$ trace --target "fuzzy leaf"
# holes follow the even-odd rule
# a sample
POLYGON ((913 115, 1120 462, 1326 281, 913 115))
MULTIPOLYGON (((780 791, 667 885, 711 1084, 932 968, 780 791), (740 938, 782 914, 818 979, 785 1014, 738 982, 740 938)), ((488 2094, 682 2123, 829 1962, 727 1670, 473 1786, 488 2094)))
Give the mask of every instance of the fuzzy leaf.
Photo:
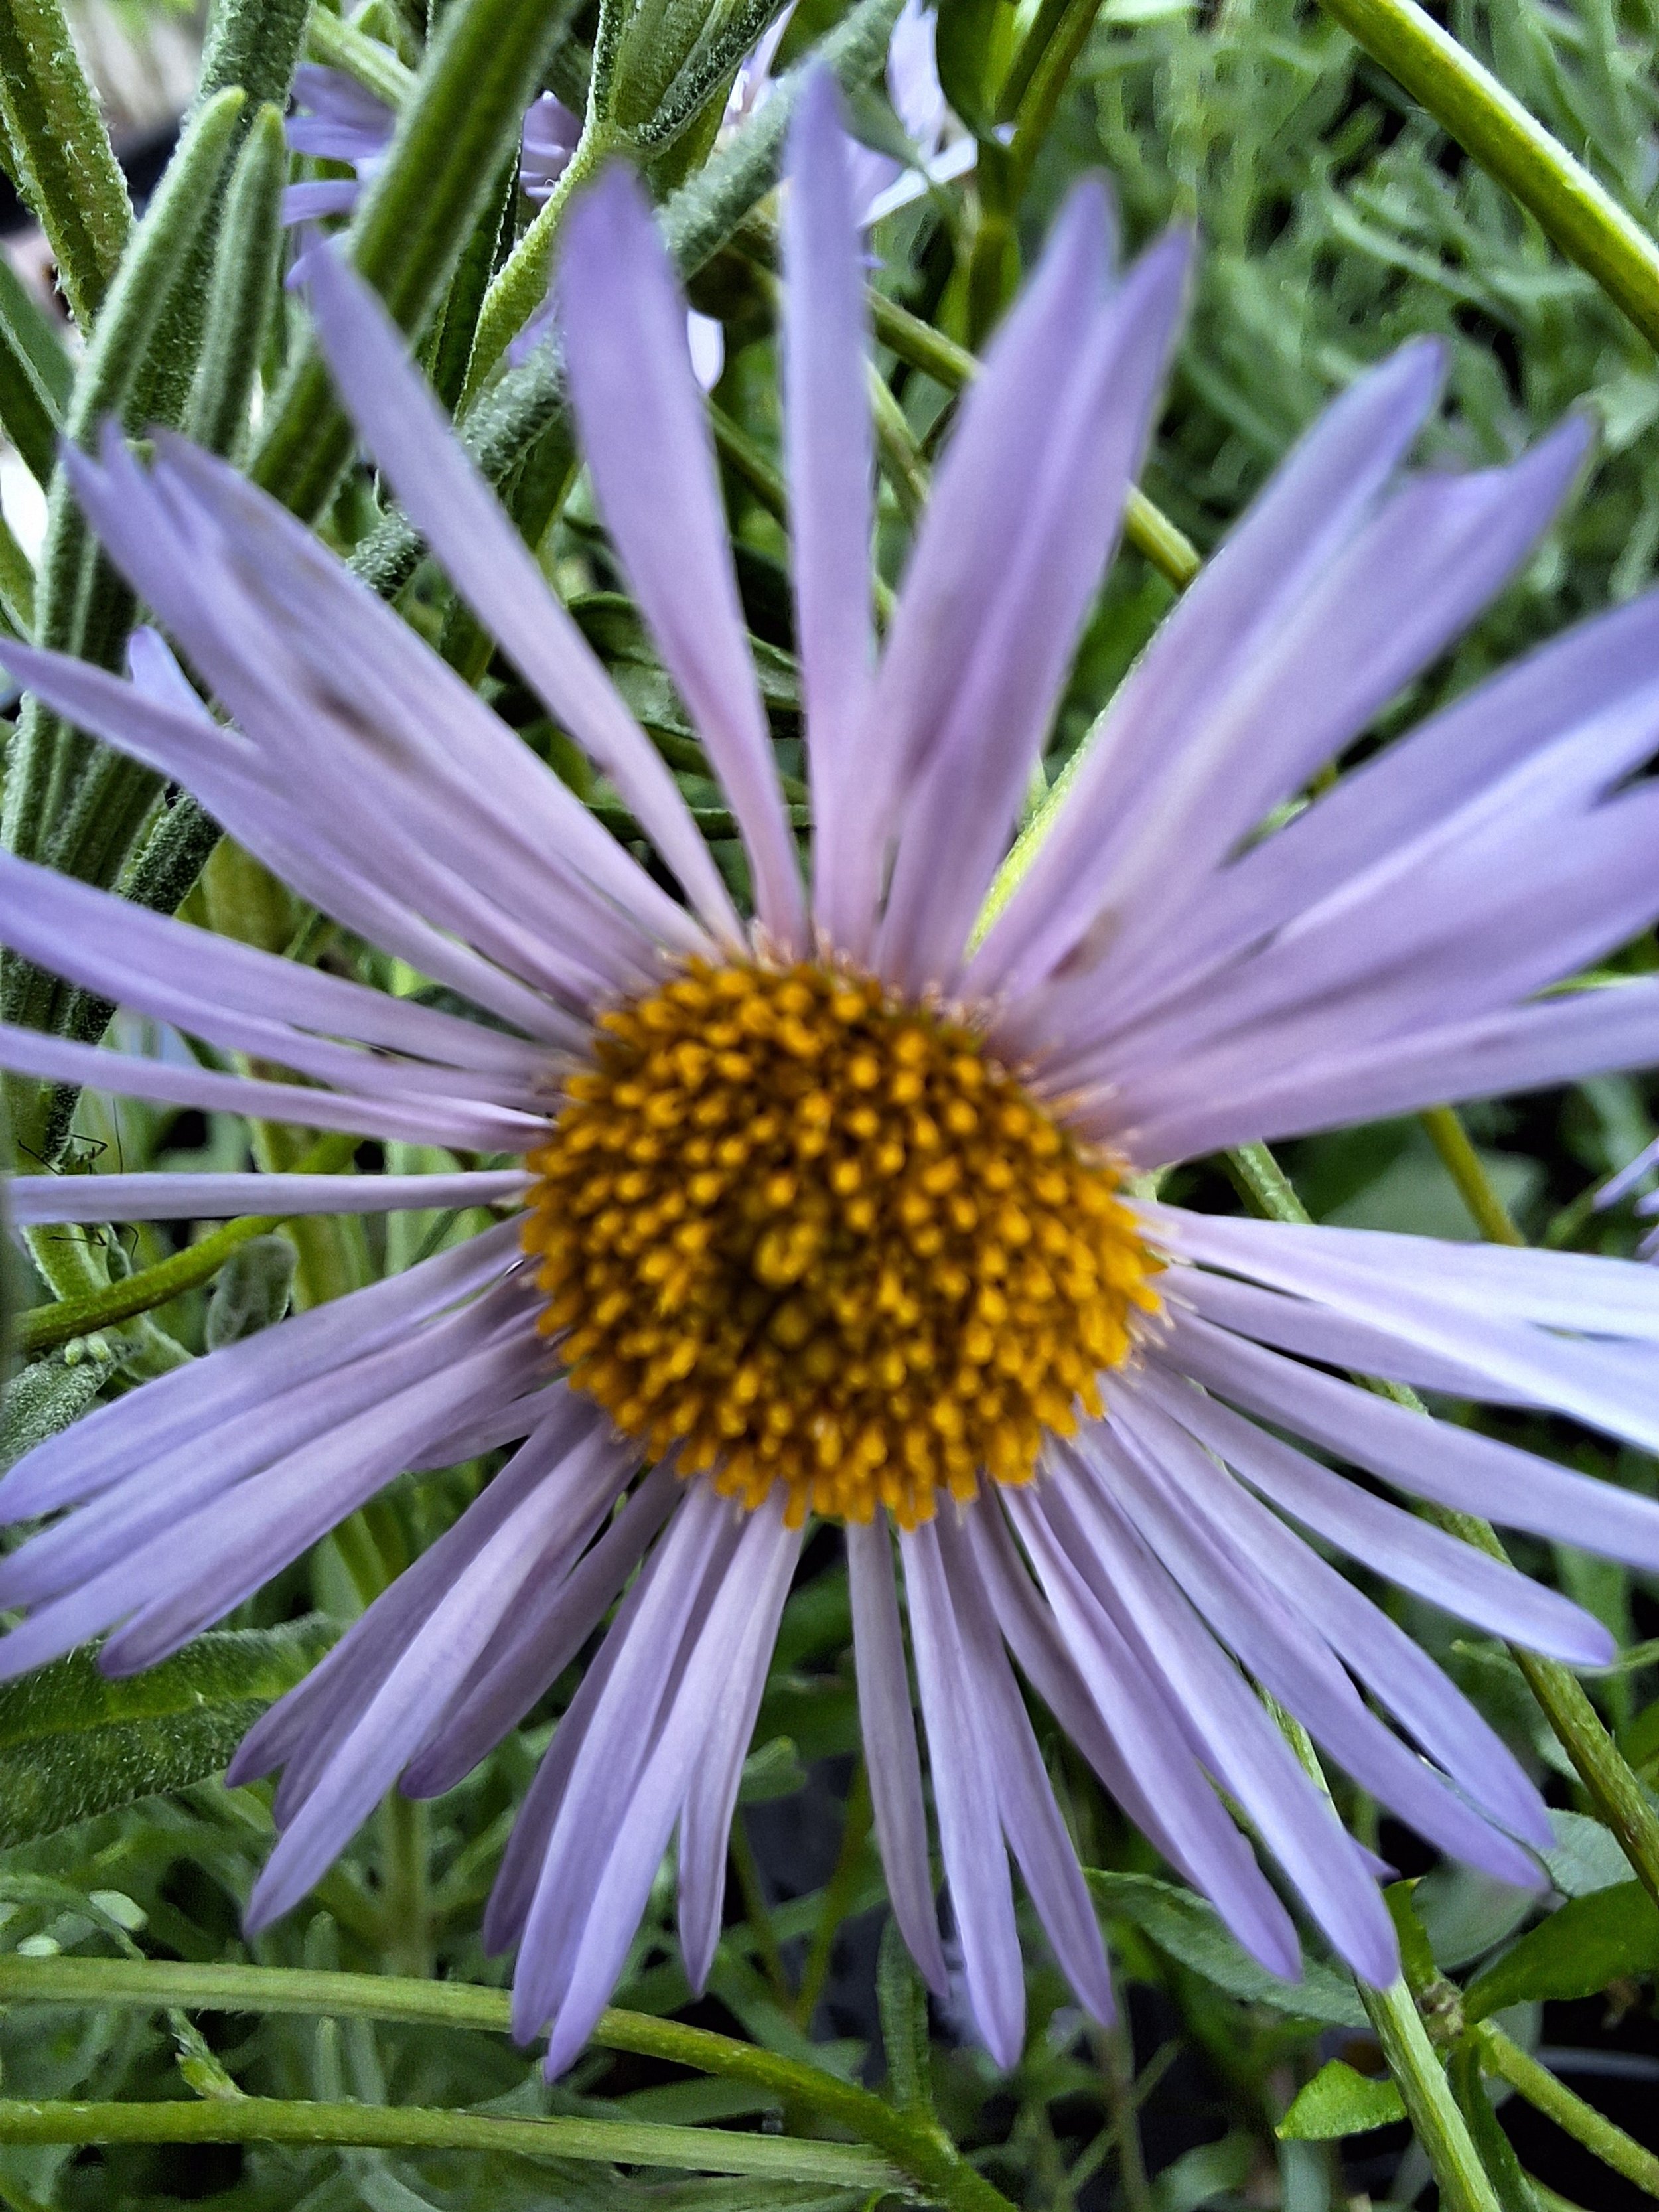
POLYGON ((1086 1876, 1097 1903, 1108 1916, 1129 1920, 1165 1953, 1236 1998, 1266 2004, 1293 2016, 1352 2027, 1364 2027, 1367 2018, 1350 1980, 1318 1960, 1305 1960, 1303 1981, 1290 1984, 1269 1973, 1249 1956, 1209 1905, 1187 1890, 1146 1875, 1091 1869, 1086 1876))
POLYGON ((1659 1911, 1639 1883, 1631 1880, 1571 1900, 1526 1935, 1470 1984, 1464 1997, 1465 2018, 1473 2022, 1526 2001, 1577 1998, 1599 1992, 1617 1978, 1650 1972, 1659 1966, 1659 1911))
POLYGON ((0 1848, 15 1845, 151 1795, 200 1782, 221 1771, 243 1735, 270 1704, 299 1681, 329 1647, 336 1631, 319 1616, 276 1629, 214 1632, 202 1637, 173 1658, 132 1680, 110 1680, 99 1673, 90 1650, 80 1650, 0 1691, 0 1848))
POLYGON ((1275 2131, 1281 2139, 1298 2141, 1331 2141, 1385 2126, 1407 2117, 1403 2102, 1393 2080, 1366 2078, 1340 2059, 1328 2061, 1302 2088, 1275 2131))

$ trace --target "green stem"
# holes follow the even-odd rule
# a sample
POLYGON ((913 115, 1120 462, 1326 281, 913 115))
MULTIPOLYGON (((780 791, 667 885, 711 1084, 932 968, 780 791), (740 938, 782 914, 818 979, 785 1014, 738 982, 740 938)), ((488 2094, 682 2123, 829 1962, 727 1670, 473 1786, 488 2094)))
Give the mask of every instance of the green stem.
POLYGON ((1320 0, 1323 9, 1415 98, 1443 128, 1528 210, 1559 250, 1597 283, 1650 343, 1659 346, 1659 248, 1646 232, 1493 76, 1412 0, 1320 0))
POLYGON ((1121 2024, 1100 2033, 1103 2084, 1127 2212, 1155 2212, 1157 2202, 1148 2173, 1140 2136, 1134 2077, 1133 2045, 1127 2029, 1121 2024))
MULTIPOLYGON (((1443 2212, 1504 2212, 1425 2027, 1415 1996, 1403 1974, 1385 1990, 1371 1987, 1356 1977, 1355 1984, 1418 2138, 1440 2188, 1443 2212)), ((1303 1723, 1265 1692, 1262 1699, 1285 1735, 1304 1771, 1328 1800, 1330 1788, 1316 1749, 1303 1723)), ((1284 1182, 1282 1173, 1265 1147, 1250 1147, 1252 1174, 1284 1182)))
MULTIPOLYGON (((872 287, 866 294, 874 335, 890 351, 952 392, 963 390, 977 374, 981 364, 971 353, 872 287)), ((1180 529, 1138 489, 1131 489, 1125 515, 1126 538, 1178 590, 1186 587, 1201 567, 1200 556, 1180 529)))
POLYGON ((1571 2091, 1553 2074, 1490 2023, 1483 2023, 1472 2032, 1485 2069, 1505 2081, 1540 2112, 1547 2116, 1604 2164, 1659 2201, 1659 2159, 1571 2091))
MULTIPOLYGON (((0 2003, 37 2002, 167 2008, 351 2017, 506 2033, 511 2025, 508 1993, 460 1983, 252 1966, 121 1959, 26 1959, 0 1956, 0 2003)), ((594 2045, 765 2087, 839 2123, 888 2156, 940 2203, 957 2212, 1013 2212, 1006 2199, 979 2175, 923 2115, 897 2112, 880 2097, 823 2069, 678 2021, 613 2009, 602 2014, 591 2039, 594 2045)))
POLYGON ((1526 1241, 1492 1182, 1455 1110, 1448 1105, 1426 1109, 1418 1116, 1485 1240, 1519 1247, 1526 1241))
POLYGON ((1356 1984, 1414 2130, 1437 2180, 1445 2212, 1501 2212, 1500 2202, 1479 2159, 1439 2058, 1431 2042, 1416 2003, 1403 1978, 1382 1991, 1356 1984))
POLYGON ((459 412, 465 412, 514 337, 540 307, 548 294, 556 243, 571 199, 615 149, 611 129, 597 116, 591 101, 588 114, 569 163, 487 291, 480 311, 459 412))
MULTIPOLYGON (((120 1280, 19 1316, 15 1332, 18 1350, 27 1358, 142 1315, 211 1279, 237 1247, 256 1237, 269 1234, 290 1216, 264 1215, 235 1219, 167 1259, 120 1280)), ((348 1166, 362 1139, 352 1133, 334 1133, 319 1141, 295 1170, 327 1174, 348 1166)))
POLYGON ((317 2103, 242 2097, 174 2102, 0 2102, 0 2143, 14 2145, 212 2142, 275 2142, 392 2149, 469 2149, 545 2160, 568 2159, 830 2183, 843 2188, 885 2191, 902 2181, 886 2161, 854 2146, 777 2139, 720 2130, 572 2118, 503 2118, 471 2112, 415 2107, 317 2103))
POLYGON ((383 1848, 384 1953, 392 1972, 422 1979, 432 1972, 429 1867, 429 1820, 425 1802, 410 1798, 394 1787, 383 1801, 380 1814, 383 1848))
POLYGON ((850 1910, 858 1873, 872 1829, 872 1810, 867 1770, 861 1759, 856 1767, 848 1799, 843 1832, 835 1867, 826 1887, 799 1991, 791 2008, 797 2025, 805 2033, 809 2028, 830 1970, 836 1938, 850 1910))
MULTIPOLYGON (((1512 1644, 1512 1656, 1595 1805, 1620 1841, 1644 1887, 1659 1905, 1659 1815, 1573 1674, 1560 1662, 1512 1644)), ((1310 1216, 1268 1147, 1253 1144, 1226 1155, 1228 1170, 1249 1205, 1267 1218, 1307 1224, 1310 1216)), ((1490 1523, 1475 1516, 1437 1508, 1429 1515, 1437 1523, 1492 1557, 1509 1565, 1508 1553, 1490 1523)), ((1389 1382, 1376 1386, 1395 1402, 1427 1417, 1427 1410, 1413 1390, 1389 1382)))
POLYGON ((133 228, 126 186, 58 0, 0 0, 0 107, 24 197, 47 236, 69 306, 82 333, 89 331, 133 228))

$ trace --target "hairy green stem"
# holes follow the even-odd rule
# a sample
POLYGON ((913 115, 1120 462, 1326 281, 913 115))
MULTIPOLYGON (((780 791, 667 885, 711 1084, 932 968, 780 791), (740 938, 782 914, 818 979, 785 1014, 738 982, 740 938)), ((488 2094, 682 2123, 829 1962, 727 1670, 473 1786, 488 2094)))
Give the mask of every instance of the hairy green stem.
POLYGON ((186 2102, 33 2102, 0 2100, 0 2144, 222 2143, 276 2142, 391 2149, 468 2149, 537 2159, 590 2160, 835 2184, 846 2188, 884 2191, 902 2180, 886 2161, 853 2146, 778 2139, 720 2130, 576 2118, 506 2118, 469 2112, 398 2106, 316 2103, 245 2097, 214 2097, 186 2102))
POLYGON ((1659 2159, 1576 2094, 1555 2075, 1490 2023, 1482 2023, 1472 2032, 1484 2069, 1504 2080, 1540 2112, 1544 2113, 1610 2168, 1656 2199, 1659 2199, 1659 2159))
MULTIPOLYGON (((27 1959, 0 1956, 0 2003, 48 2002, 346 2016, 506 2033, 511 2021, 507 1993, 460 1983, 231 1965, 86 1958, 27 1959)), ((936 2200, 958 2212, 1013 2212, 1006 2199, 978 2173, 923 2114, 896 2112, 884 2099, 824 2070, 706 2030, 645 2014, 611 2008, 600 2015, 591 2039, 594 2045, 765 2087, 842 2125, 891 2160, 936 2200)))
POLYGON ((1412 0, 1319 0, 1326 13, 1395 79, 1462 147, 1526 208, 1559 250, 1595 281, 1649 341, 1659 347, 1659 244, 1486 69, 1412 0))
POLYGON ((349 76, 395 112, 402 110, 414 89, 416 76, 386 47, 342 18, 321 8, 313 8, 307 25, 306 50, 312 59, 349 76))
MULTIPOLYGON (((874 336, 894 354, 953 392, 963 389, 978 374, 981 365, 976 356, 871 286, 867 296, 874 336)), ((1132 488, 1125 511, 1124 536, 1176 589, 1186 588, 1202 566, 1200 554, 1177 526, 1139 489, 1132 488)))
POLYGON ((1425 1109, 1418 1117, 1485 1240, 1512 1246, 1522 1246, 1526 1241, 1488 1175, 1455 1110, 1448 1105, 1425 1109))
MULTIPOLYGON (((210 1280, 240 1244, 279 1228, 289 1216, 264 1215, 234 1219, 169 1258, 126 1278, 23 1313, 16 1321, 14 1334, 19 1352, 32 1358, 70 1341, 137 1317, 210 1280)), ((348 1166, 362 1139, 351 1133, 333 1133, 321 1139, 296 1166, 296 1171, 331 1173, 348 1166)))

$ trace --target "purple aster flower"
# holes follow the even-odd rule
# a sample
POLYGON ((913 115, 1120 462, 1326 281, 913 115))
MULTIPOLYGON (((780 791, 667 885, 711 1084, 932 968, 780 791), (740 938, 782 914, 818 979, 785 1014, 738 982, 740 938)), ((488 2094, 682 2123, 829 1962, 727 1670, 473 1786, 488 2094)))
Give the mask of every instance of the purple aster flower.
MULTIPOLYGON (((287 187, 283 199, 283 222, 289 224, 353 211, 363 185, 374 173, 391 145, 398 120, 392 108, 348 75, 326 65, 307 64, 295 70, 294 87, 296 111, 286 123, 286 137, 292 151, 350 164, 356 174, 350 178, 305 180, 287 187)), ((521 135, 520 185, 526 198, 538 202, 545 198, 568 164, 580 134, 580 122, 553 94, 544 93, 527 110, 521 135)))
POLYGON ((232 945, 10 858, 0 862, 0 938, 57 972, 221 1048, 281 1062, 293 1085, 160 1063, 14 1030, 0 1034, 0 1064, 106 1090, 512 1157, 522 1166, 427 1179, 110 1176, 14 1183, 26 1222, 501 1201, 521 1195, 515 1219, 131 1392, 26 1456, 0 1483, 0 1510, 52 1519, 0 1566, 0 1604, 28 1610, 3 1656, 12 1675, 101 1634, 115 1673, 151 1665, 224 1613, 399 1472, 518 1448, 472 1505, 246 1739, 232 1779, 279 1769, 277 1840, 248 1910, 258 1929, 303 1897, 384 1791, 446 1790, 531 1707, 616 1607, 509 1843, 485 1935, 517 1948, 514 2022, 567 2065, 624 1963, 653 1875, 678 1832, 680 1930, 699 1987, 720 1922, 727 1832, 777 1624, 810 1516, 843 1522, 875 1826, 897 1921, 923 1973, 944 1987, 915 1703, 920 1702, 939 1856, 974 2016, 997 2059, 1017 2057, 1024 1992, 1010 1854, 1079 2003, 1111 2008, 1101 1936, 1026 1711, 1020 1677, 1164 1856, 1274 1972, 1298 1960, 1291 1918, 1257 1859, 1273 1859, 1336 1951, 1372 1983, 1397 1971, 1375 1862, 1346 1834, 1246 1678, 1304 1722, 1334 1761, 1421 1834, 1517 1883, 1551 1832, 1532 1784, 1487 1723, 1309 1537, 1481 1630, 1598 1665, 1607 1632, 1571 1602, 1417 1518, 1396 1493, 1656 1569, 1659 1506, 1456 1424, 1437 1422, 1341 1378, 1359 1370, 1469 1399, 1547 1410, 1658 1447, 1659 1280, 1605 1259, 1212 1217, 1144 1196, 1141 1177, 1172 1160, 1659 1057, 1659 981, 1547 996, 1659 908, 1651 863, 1659 790, 1629 781, 1659 742, 1659 597, 1548 645, 1378 754, 1281 827, 1261 827, 1515 574, 1559 504, 1585 448, 1571 424, 1509 467, 1463 475, 1401 473, 1440 375, 1437 350, 1410 346, 1355 383, 1314 428, 1170 617, 1111 705, 1053 826, 983 936, 975 933, 1142 457, 1180 313, 1188 242, 1172 236, 1117 277, 1103 191, 1085 184, 963 405, 878 657, 872 632, 870 442, 854 181, 829 82, 804 98, 785 207, 787 454, 813 820, 810 888, 789 827, 749 653, 683 308, 647 209, 624 173, 605 176, 572 210, 560 292, 573 402, 602 517, 740 826, 755 915, 744 921, 673 781, 452 434, 376 302, 325 252, 313 263, 313 310, 342 396, 435 556, 553 716, 615 787, 680 896, 641 867, 388 608, 241 479, 176 437, 146 467, 110 432, 97 461, 70 454, 89 520, 232 720, 188 696, 8 643, 7 662, 56 711, 187 786, 310 901, 491 1018, 488 1026, 232 945))

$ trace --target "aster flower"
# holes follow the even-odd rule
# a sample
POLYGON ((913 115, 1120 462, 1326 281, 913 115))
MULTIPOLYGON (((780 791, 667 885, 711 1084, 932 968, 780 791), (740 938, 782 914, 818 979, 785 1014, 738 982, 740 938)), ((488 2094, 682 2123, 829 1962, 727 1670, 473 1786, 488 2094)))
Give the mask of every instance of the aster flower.
MULTIPOLYGON (((395 133, 397 117, 392 107, 349 75, 324 64, 305 64, 294 73, 295 112, 285 125, 288 143, 294 152, 349 164, 356 174, 348 178, 306 179, 286 187, 283 205, 283 222, 289 224, 353 212, 362 189, 385 157, 395 133)), ((550 93, 543 93, 526 112, 521 134, 519 185, 528 199, 544 201, 567 166, 580 135, 580 121, 550 93)))
POLYGON ((1459 1397, 1555 1411, 1650 1449, 1659 1285, 1650 1270, 1595 1258, 1212 1217, 1144 1194, 1146 1171, 1215 1148, 1561 1080, 1659 1054, 1659 982, 1540 997, 1545 986, 1635 932, 1659 907, 1650 861, 1659 791, 1628 780, 1659 742, 1659 598, 1622 608, 1544 648, 1378 754, 1271 834, 1254 836, 1527 558, 1578 467, 1574 423, 1505 469, 1402 475, 1435 398, 1438 352, 1411 345, 1358 381, 1314 428, 1115 696, 1037 852, 982 935, 975 933, 1146 443, 1182 301, 1189 241, 1175 234, 1112 275, 1107 198, 1086 183, 1069 204, 963 404, 878 659, 871 620, 869 428, 854 180, 827 79, 805 94, 786 202, 786 456, 813 821, 809 890, 749 657, 684 313, 647 209, 623 173, 607 173, 573 209, 560 279, 572 399, 600 513, 740 826, 754 918, 741 919, 676 786, 473 469, 376 304, 326 252, 313 263, 313 312, 335 378, 368 452, 549 714, 585 748, 653 848, 678 896, 617 842, 387 607, 225 464, 171 436, 147 467, 111 431, 98 459, 67 456, 92 524, 233 720, 146 684, 9 642, 8 664, 56 711, 189 787, 228 832, 349 928, 462 996, 483 1023, 279 961, 14 860, 0 860, 0 936, 20 954, 216 1046, 287 1065, 283 1085, 1 1032, 0 1065, 46 1079, 523 1160, 432 1180, 118 1175, 13 1185, 19 1222, 505 1201, 522 1212, 405 1272, 158 1379, 40 1446, 0 1481, 0 1513, 57 1516, 0 1565, 0 1604, 28 1609, 0 1653, 14 1676, 93 1636, 112 1673, 146 1667, 228 1612, 401 1470, 518 1448, 467 1511, 258 1724, 232 1779, 282 1770, 254 1929, 292 1907, 396 1781, 416 1795, 459 1781, 556 1679, 617 1606, 519 1814, 486 1918, 493 1948, 517 1946, 514 2019, 569 2063, 620 1972, 659 1862, 678 1832, 679 1928, 699 1987, 720 1932, 727 1830, 789 1581, 815 1516, 843 1523, 876 1832, 893 1911, 928 1980, 945 1971, 906 1644, 906 1614, 939 1848, 974 2018, 1000 2063, 1021 2045, 1024 1985, 1009 1854, 1079 2002, 1098 2019, 1112 2008, 1099 1929, 1018 1686, 1022 1675, 1127 1812, 1267 1967, 1294 1976, 1297 1933, 1257 1854, 1358 1974, 1385 1984, 1397 1970, 1375 1863, 1346 1833, 1256 1697, 1249 1675, 1297 1715, 1339 1766, 1443 1849, 1515 1883, 1551 1839, 1543 1805, 1511 1753, 1431 1662, 1307 1537, 1493 1634, 1583 1665, 1613 1649, 1605 1630, 1562 1597, 1419 1519, 1328 1459, 1408 1498, 1659 1568, 1659 1507, 1474 1431, 1425 1419, 1340 1378, 1353 1368, 1459 1397))

